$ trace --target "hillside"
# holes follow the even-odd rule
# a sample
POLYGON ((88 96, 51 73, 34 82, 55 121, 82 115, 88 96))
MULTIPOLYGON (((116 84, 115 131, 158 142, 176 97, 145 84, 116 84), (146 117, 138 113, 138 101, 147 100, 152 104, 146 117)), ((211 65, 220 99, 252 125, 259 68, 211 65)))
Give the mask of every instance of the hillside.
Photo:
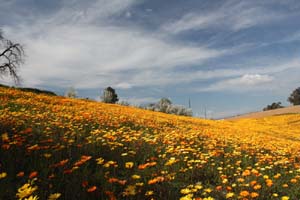
POLYGON ((248 118, 249 119, 254 119, 266 117, 277 115, 290 114, 300 113, 300 106, 292 106, 288 107, 271 110, 258 112, 249 113, 236 116, 228 118, 225 119, 227 120, 235 120, 248 118))
POLYGON ((300 175, 299 155, 300 151, 300 114, 281 115, 259 119, 246 119, 234 121, 216 121, 171 115, 122 106, 32 93, 0 87, 0 199, 50 199, 177 199, 186 200, 195 199, 199 200, 246 199, 299 199, 300 175))

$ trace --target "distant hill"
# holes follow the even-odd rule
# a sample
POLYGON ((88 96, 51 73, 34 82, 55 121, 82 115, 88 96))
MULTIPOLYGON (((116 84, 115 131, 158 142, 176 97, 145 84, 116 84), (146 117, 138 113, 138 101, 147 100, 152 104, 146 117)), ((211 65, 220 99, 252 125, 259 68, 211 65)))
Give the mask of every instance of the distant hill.
POLYGON ((272 110, 257 112, 249 113, 236 116, 232 117, 226 118, 226 120, 235 120, 249 118, 260 118, 277 115, 287 114, 296 113, 300 113, 300 105, 298 106, 293 106, 282 108, 272 110))
MULTIPOLYGON (((37 94, 44 94, 52 96, 57 96, 56 93, 55 93, 51 91, 38 89, 36 88, 27 88, 18 87, 14 88, 16 89, 27 92, 31 92, 37 94)), ((15 87, 11 87, 6 85, 0 84, 0 87, 7 88, 13 88, 15 87)))

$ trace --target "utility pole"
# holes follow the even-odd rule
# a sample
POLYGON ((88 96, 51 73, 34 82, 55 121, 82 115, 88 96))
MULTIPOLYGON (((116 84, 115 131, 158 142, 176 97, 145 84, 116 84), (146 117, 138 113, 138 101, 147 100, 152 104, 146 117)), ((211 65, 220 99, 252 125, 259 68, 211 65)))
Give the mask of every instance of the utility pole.
POLYGON ((207 118, 206 105, 204 108, 204 112, 205 120, 207 118))
POLYGON ((191 110, 191 101, 189 97, 189 107, 191 110))

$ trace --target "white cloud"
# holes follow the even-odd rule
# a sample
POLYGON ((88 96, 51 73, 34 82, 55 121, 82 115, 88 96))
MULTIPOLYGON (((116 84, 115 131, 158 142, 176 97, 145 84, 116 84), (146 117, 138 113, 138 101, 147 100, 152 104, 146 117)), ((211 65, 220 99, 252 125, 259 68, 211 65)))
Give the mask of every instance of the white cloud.
POLYGON ((200 89, 200 91, 221 91, 226 90, 243 91, 247 91, 255 89, 256 90, 261 89, 265 89, 262 84, 270 83, 273 79, 274 78, 268 75, 254 74, 246 74, 240 77, 230 79, 226 79, 215 83, 205 88, 200 89))
POLYGON ((122 82, 120 83, 119 83, 114 87, 121 89, 128 89, 132 88, 132 85, 130 83, 122 82))
POLYGON ((242 86, 244 85, 248 86, 252 86, 268 82, 272 81, 273 79, 272 77, 268 75, 252 74, 245 74, 247 75, 243 75, 241 78, 231 79, 233 80, 228 80, 228 83, 233 84, 238 84, 242 86))

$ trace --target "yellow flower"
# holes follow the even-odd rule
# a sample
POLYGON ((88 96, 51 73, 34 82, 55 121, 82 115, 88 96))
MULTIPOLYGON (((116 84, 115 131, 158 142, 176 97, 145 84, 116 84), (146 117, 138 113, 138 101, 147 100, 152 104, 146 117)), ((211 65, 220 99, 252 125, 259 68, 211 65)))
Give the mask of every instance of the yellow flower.
POLYGON ((96 158, 97 164, 99 164, 100 165, 104 163, 104 159, 101 157, 97 159, 96 158))
POLYGON ((268 175, 264 175, 263 178, 265 179, 269 179, 269 176, 268 175))
POLYGON ((206 192, 209 193, 213 192, 212 191, 212 189, 208 188, 203 190, 206 192))
POLYGON ((5 172, 1 173, 0 174, 0 179, 2 179, 6 177, 7 175, 7 173, 5 172))
POLYGON ((43 154, 45 158, 50 158, 52 155, 49 153, 45 153, 43 154))
POLYGON ((180 200, 192 200, 193 198, 192 199, 193 195, 194 194, 188 194, 188 195, 181 197, 180 200))
POLYGON ((183 189, 182 188, 180 192, 183 194, 188 194, 192 192, 190 189, 186 188, 183 189))
POLYGON ((28 183, 24 184, 21 188, 18 189, 18 193, 15 195, 20 199, 22 199, 29 196, 35 191, 37 190, 37 189, 36 185, 35 187, 33 187, 28 183))
POLYGON ((125 164, 125 168, 128 168, 129 169, 133 167, 134 165, 134 163, 132 162, 126 162, 125 164))
POLYGON ((50 194, 50 197, 49 195, 48 200, 54 200, 58 199, 61 195, 60 193, 53 193, 55 194, 50 194))
POLYGON ((9 138, 7 133, 5 133, 1 135, 2 139, 2 141, 9 141, 9 138))
POLYGON ((131 185, 127 186, 127 187, 123 193, 124 196, 127 196, 132 195, 132 196, 136 195, 136 186, 134 185, 131 185))
POLYGON ((37 196, 31 196, 28 198, 23 199, 25 200, 38 200, 40 198, 37 196))
POLYGON ((173 165, 173 164, 177 162, 176 158, 175 157, 171 157, 165 164, 167 166, 173 165))
POLYGON ((234 193, 232 192, 226 194, 226 199, 230 198, 234 196, 234 193))
POLYGON ((136 186, 140 186, 140 187, 144 185, 144 183, 143 182, 140 182, 135 184, 136 186))
POLYGON ((288 196, 284 196, 280 199, 283 200, 289 200, 289 197, 288 196))
POLYGON ((145 195, 146 196, 150 196, 154 194, 155 193, 151 190, 150 190, 146 192, 145 195))
POLYGON ((208 198, 204 198, 203 200, 214 200, 214 198, 210 197, 206 197, 208 198))
POLYGON ((130 177, 133 179, 140 179, 142 177, 140 176, 135 174, 130 177))
POLYGON ((203 188, 204 187, 200 184, 197 184, 193 187, 198 190, 199 190, 203 188))

